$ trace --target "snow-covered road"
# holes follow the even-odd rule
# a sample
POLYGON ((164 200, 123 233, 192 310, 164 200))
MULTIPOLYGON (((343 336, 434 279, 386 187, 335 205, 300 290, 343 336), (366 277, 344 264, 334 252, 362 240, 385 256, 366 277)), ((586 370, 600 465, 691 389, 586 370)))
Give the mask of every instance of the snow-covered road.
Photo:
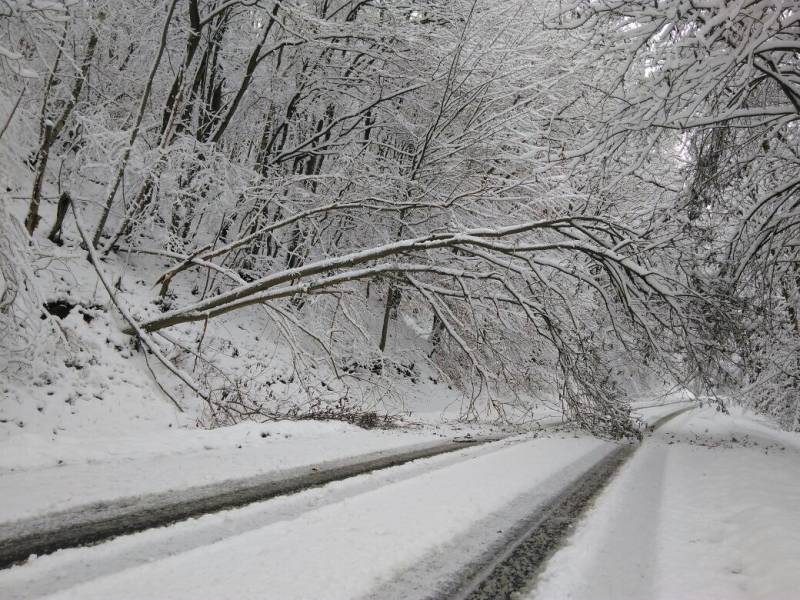
MULTIPOLYGON (((340 481, 319 488, 119 538, 97 546, 61 551, 0 572, 0 597, 7 599, 176 599, 392 599, 431 598, 451 589, 467 567, 507 543, 514 528, 616 448, 614 444, 570 433, 551 433, 547 436, 500 441, 340 481)), ((551 558, 528 593, 528 600, 597 599, 750 599, 789 600, 800 587, 800 439, 743 416, 726 416, 707 408, 679 415, 647 438, 588 511, 562 549, 551 558)), ((652 410, 651 421, 669 412, 666 408, 652 410)))
POLYGON ((638 599, 661 600, 789 600, 800 597, 800 436, 774 430, 743 415, 725 416, 707 407, 676 417, 648 438, 588 512, 565 547, 550 560, 528 600, 631 600, 638 599))
POLYGON ((321 488, 120 538, 98 546, 61 551, 0 573, 0 597, 8 599, 41 597, 93 599, 132 598, 206 598, 223 599, 358 598, 388 584, 410 568, 416 568, 421 592, 436 586, 504 534, 504 530, 559 492, 565 482, 575 478, 616 446, 587 436, 552 435, 548 437, 494 443, 338 482, 321 488))
POLYGON ((92 503, 105 503, 151 494, 174 492, 188 488, 253 477, 379 452, 401 451, 421 444, 441 442, 444 438, 424 431, 394 430, 366 430, 340 422, 285 421, 269 423, 246 423, 214 430, 184 429, 108 438, 94 435, 90 440, 65 436, 18 435, 0 442, 0 525, 92 503))
POLYGON ((320 462, 292 469, 285 469, 242 479, 229 479, 206 485, 181 488, 158 494, 147 494, 114 500, 89 503, 63 510, 5 524, 0 523, 0 569, 26 560, 32 554, 48 554, 57 550, 96 543, 116 537, 170 524, 222 510, 231 509, 320 486, 336 481, 430 457, 458 451, 470 446, 495 441, 499 438, 471 438, 421 444, 346 458, 320 462))

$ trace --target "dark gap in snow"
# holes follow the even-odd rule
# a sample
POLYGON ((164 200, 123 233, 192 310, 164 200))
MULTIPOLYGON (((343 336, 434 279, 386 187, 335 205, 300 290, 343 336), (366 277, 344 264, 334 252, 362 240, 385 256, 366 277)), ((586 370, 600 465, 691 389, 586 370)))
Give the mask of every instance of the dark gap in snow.
MULTIPOLYGON (((77 307, 80 314, 83 319, 87 324, 92 322, 97 315, 93 313, 104 309, 101 305, 95 304, 87 306, 71 302, 64 299, 45 302, 43 306, 48 313, 61 319, 65 318, 77 307)), ((43 321, 46 317, 43 313, 40 317, 43 321)))
POLYGON ((350 374, 370 372, 374 374, 383 374, 387 368, 391 368, 398 374, 406 378, 411 379, 412 383, 417 383, 419 378, 419 373, 415 366, 415 363, 401 363, 379 359, 373 359, 367 362, 360 362, 356 360, 345 361, 340 367, 343 372, 350 374))
POLYGON ((82 305, 79 307, 79 311, 83 319, 87 324, 92 322, 96 316, 95 312, 104 310, 102 306, 98 304, 92 304, 94 305, 86 306, 82 305))
MULTIPOLYGON (((59 318, 63 319, 67 317, 76 305, 76 304, 63 300, 57 300, 55 301, 50 301, 43 304, 44 309, 50 314, 59 318)), ((45 315, 42 315, 41 319, 45 319, 45 315)))

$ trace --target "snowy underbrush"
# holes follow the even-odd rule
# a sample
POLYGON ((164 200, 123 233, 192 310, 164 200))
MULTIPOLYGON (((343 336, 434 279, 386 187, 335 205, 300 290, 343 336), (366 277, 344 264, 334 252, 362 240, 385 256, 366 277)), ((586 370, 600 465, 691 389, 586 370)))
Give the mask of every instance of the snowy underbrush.
POLYGON ((800 340, 797 335, 796 324, 786 317, 793 313, 786 311, 784 320, 780 320, 770 328, 766 340, 757 336, 755 331, 751 333, 752 343, 756 351, 750 359, 758 368, 751 374, 747 386, 728 391, 739 403, 775 421, 781 428, 800 433, 800 340))
MULTIPOLYGON (((208 395, 203 399, 183 385, 132 337, 121 332, 127 325, 99 280, 69 223, 60 247, 37 235, 31 242, 20 224, 25 202, 3 198, 3 287, 2 338, 0 342, 3 381, 0 423, 7 435, 104 433, 123 434, 155 428, 162 430, 177 425, 215 427, 247 420, 304 419, 345 421, 365 428, 458 420, 470 406, 469 398, 428 360, 429 348, 412 314, 396 319, 385 354, 359 341, 363 328, 374 327, 380 313, 377 303, 367 299, 358 318, 359 328, 331 327, 314 319, 314 314, 330 314, 329 298, 311 299, 302 309, 305 325, 285 310, 258 306, 210 321, 179 326, 151 337, 171 363, 190 375, 208 395), (181 406, 180 413, 169 399, 181 406), (318 337, 327 330, 327 340, 318 337)), ((190 275, 173 285, 167 298, 160 297, 155 282, 160 271, 171 264, 163 258, 134 253, 120 253, 100 262, 101 270, 114 285, 115 299, 139 320, 160 314, 176 302, 189 303, 201 294, 206 274, 190 275)), ((557 404, 512 413, 517 421, 556 416, 557 404)), ((45 202, 43 218, 48 219, 56 207, 45 202)), ((481 416, 493 422, 497 415, 486 410, 481 416)))
MULTIPOLYGON (((2 315, 4 398, 0 406, 0 420, 7 431, 58 434, 65 431, 127 431, 178 425, 211 428, 245 422, 284 419, 339 420, 365 428, 463 421, 523 428, 561 420, 578 420, 612 437, 635 434, 628 400, 661 383, 659 373, 643 370, 622 353, 610 363, 588 354, 569 365, 558 365, 559 358, 545 347, 531 350, 530 337, 522 328, 518 346, 491 339, 488 326, 477 345, 485 355, 480 363, 493 368, 491 388, 451 339, 431 340, 431 311, 405 298, 391 313, 385 350, 380 351, 376 340, 384 315, 386 283, 357 284, 335 293, 306 296, 303 300, 258 304, 211 319, 180 324, 149 335, 149 339, 173 369, 178 369, 201 393, 195 393, 134 337, 122 333, 129 325, 117 309, 122 306, 140 323, 231 288, 228 280, 200 267, 179 274, 163 295, 157 281, 176 264, 176 259, 159 250, 168 243, 154 232, 135 248, 123 248, 99 260, 99 269, 113 288, 113 299, 107 294, 69 216, 60 246, 37 233, 31 240, 20 225, 25 208, 24 181, 5 201, 4 272, 7 306, 2 315), (572 375, 564 380, 564 366, 572 375)), ((53 219, 56 193, 47 196, 42 208, 44 223, 53 219)), ((79 214, 89 214, 90 205, 78 195, 79 214)))
MULTIPOLYGON (((15 263, 27 276, 24 294, 19 294, 3 325, 8 329, 2 339, 6 379, 0 417, 7 431, 48 434, 108 431, 125 433, 154 427, 163 429, 177 425, 211 428, 243 422, 283 419, 341 420, 364 428, 454 422, 467 417, 476 422, 500 424, 497 406, 503 406, 503 423, 517 430, 570 417, 569 408, 558 399, 558 379, 543 367, 527 384, 540 389, 537 397, 508 387, 490 397, 450 375, 460 367, 457 354, 432 355, 423 314, 412 309, 399 311, 393 318, 385 353, 378 352, 366 331, 378 330, 382 307, 375 297, 364 297, 357 314, 345 311, 335 297, 310 298, 299 308, 255 306, 205 322, 183 324, 150 336, 165 357, 194 380, 207 397, 201 398, 184 385, 132 337, 121 332, 127 325, 104 289, 71 227, 67 229, 61 247, 35 238, 36 250, 15 263), (27 358, 9 343, 27 335, 27 358)), ((161 271, 173 265, 168 259, 147 254, 121 252, 100 262, 102 271, 114 285, 116 302, 127 308, 136 319, 153 318, 177 303, 187 304, 216 288, 207 285, 207 273, 190 273, 173 283, 168 296, 161 297, 155 284, 161 271)), ((646 384, 636 369, 620 364, 612 375, 618 400, 625 397, 624 384, 637 391, 646 384)), ((17 252, 29 252, 21 230, 15 241, 17 252)), ((597 418, 612 421, 615 416, 601 413, 597 418)))
POLYGON ((0 422, 7 433, 39 433, 56 436, 61 432, 103 429, 120 432, 136 429, 139 423, 158 423, 166 427, 176 423, 174 412, 163 400, 133 339, 121 333, 118 320, 109 309, 108 297, 100 291, 95 279, 84 277, 91 268, 79 247, 58 248, 37 240, 30 247, 18 218, 9 213, 4 198, 0 257, 3 267, 3 308, 0 312, 0 369, 3 397, 0 403, 0 422))
MULTIPOLYGON (((60 432, 121 432, 178 425, 211 428, 252 420, 301 419, 345 421, 365 428, 464 421, 525 427, 570 418, 612 436, 629 432, 628 386, 642 377, 624 354, 609 363, 588 325, 567 343, 589 349, 566 362, 520 312, 500 328, 490 314, 475 316, 465 304, 434 304, 455 323, 476 323, 445 335, 437 326, 430 302, 395 289, 397 282, 386 276, 350 282, 337 288, 259 303, 206 320, 199 318, 147 334, 146 343, 122 332, 131 326, 120 307, 141 323, 235 288, 280 266, 268 253, 259 255, 264 264, 232 257, 180 267, 198 248, 217 243, 225 223, 224 212, 238 202, 231 185, 243 185, 240 172, 227 172, 235 180, 216 181, 214 191, 226 190, 223 203, 209 202, 207 218, 185 237, 170 230, 168 214, 153 207, 109 253, 104 253, 112 238, 102 237, 97 269, 89 260, 73 214, 68 212, 59 244, 48 240, 47 232, 56 220, 57 198, 68 189, 81 224, 91 235, 109 174, 101 153, 90 157, 83 177, 73 163, 82 161, 66 150, 60 157, 73 175, 49 174, 42 189, 41 225, 31 238, 22 226, 28 205, 33 174, 29 157, 35 155, 35 127, 27 114, 13 120, 0 149, 0 173, 6 180, 0 239, 3 280, 0 351, 3 397, 0 407, 0 424, 9 435, 32 431, 55 437, 60 432), (378 340, 388 317, 384 349, 378 340), (207 221, 221 222, 219 231, 207 221)), ((110 213, 110 231, 120 231, 121 214, 110 213)), ((165 175, 161 192, 167 194, 171 179, 165 175)))

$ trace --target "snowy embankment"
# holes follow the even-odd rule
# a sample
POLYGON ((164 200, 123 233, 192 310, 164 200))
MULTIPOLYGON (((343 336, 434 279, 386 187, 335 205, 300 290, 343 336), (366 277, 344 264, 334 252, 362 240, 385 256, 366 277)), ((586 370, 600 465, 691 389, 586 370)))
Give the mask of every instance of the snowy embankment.
POLYGON ((528 599, 622 600, 647 599, 719 600, 756 599, 785 600, 796 598, 800 585, 800 435, 777 431, 739 412, 729 417, 707 407, 674 418, 648 439, 599 498, 565 547, 554 556, 528 599))

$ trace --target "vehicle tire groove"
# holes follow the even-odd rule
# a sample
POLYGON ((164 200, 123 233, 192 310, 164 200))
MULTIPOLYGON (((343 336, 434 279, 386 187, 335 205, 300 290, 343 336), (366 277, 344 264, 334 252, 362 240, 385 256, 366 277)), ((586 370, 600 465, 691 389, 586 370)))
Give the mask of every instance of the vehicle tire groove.
POLYGON ((333 461, 313 467, 301 467, 278 473, 272 473, 240 480, 223 482, 181 490, 79 506, 67 510, 0 525, 0 570, 25 561, 32 555, 48 554, 58 550, 98 543, 123 535, 172 524, 184 520, 223 510, 231 509, 320 486, 333 482, 486 443, 497 441, 503 438, 475 438, 462 440, 451 440, 392 454, 378 452, 344 461, 333 461))

